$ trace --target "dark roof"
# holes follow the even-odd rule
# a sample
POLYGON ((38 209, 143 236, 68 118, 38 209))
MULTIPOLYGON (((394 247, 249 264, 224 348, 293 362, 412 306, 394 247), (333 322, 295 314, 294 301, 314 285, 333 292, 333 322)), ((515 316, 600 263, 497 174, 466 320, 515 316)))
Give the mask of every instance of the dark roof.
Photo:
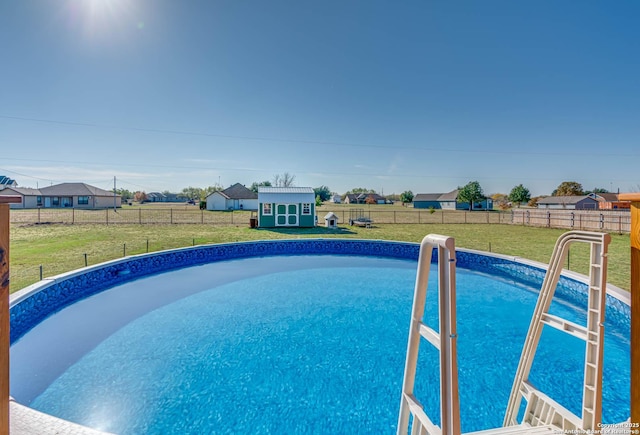
POLYGON ((41 188, 40 191, 44 196, 114 196, 115 193, 83 183, 62 183, 57 185, 41 188))
POLYGON ((416 194, 414 198, 413 197, 413 202, 428 201, 432 201, 437 202, 442 194, 440 193, 431 193, 427 194, 416 194))
POLYGON ((361 200, 365 200, 368 198, 372 198, 377 201, 381 200, 385 200, 386 199, 382 196, 376 193, 361 193, 357 195, 354 195, 356 199, 361 200))
POLYGON ((601 200, 605 201, 606 202, 614 202, 618 201, 618 194, 616 193, 597 193, 595 199, 600 201, 601 200), (601 199, 597 198, 600 197, 601 199))
POLYGON ((222 194, 229 199, 258 199, 258 195, 254 192, 247 188, 243 184, 237 183, 220 192, 222 194))

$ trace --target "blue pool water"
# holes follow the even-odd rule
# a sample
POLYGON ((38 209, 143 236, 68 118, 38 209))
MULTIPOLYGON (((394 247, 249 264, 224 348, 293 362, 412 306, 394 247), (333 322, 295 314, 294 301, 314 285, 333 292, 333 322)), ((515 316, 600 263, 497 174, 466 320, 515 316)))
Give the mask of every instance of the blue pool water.
MULTIPOLYGON (((11 346, 12 394, 18 401, 39 410, 92 427, 121 434, 282 433, 395 433, 415 275, 415 261, 369 257, 322 256, 268 257, 217 262, 138 279, 82 300, 46 319, 11 346)), ((459 268, 457 273, 458 295, 458 351, 462 429, 468 431, 500 426, 537 293, 532 289, 459 268)), ((545 331, 531 376, 532 382, 571 410, 579 413, 584 345, 580 340, 555 331, 545 331)), ((605 347, 603 422, 619 422, 629 416, 629 332, 622 326, 608 323, 605 347)), ((415 393, 433 417, 437 416, 438 377, 436 352, 422 345, 415 393)), ((583 324, 585 315, 569 303, 554 302, 553 312, 583 324)), ((429 292, 426 321, 435 326, 436 294, 429 292)), ((432 271, 430 289, 435 288, 436 272, 432 271)))

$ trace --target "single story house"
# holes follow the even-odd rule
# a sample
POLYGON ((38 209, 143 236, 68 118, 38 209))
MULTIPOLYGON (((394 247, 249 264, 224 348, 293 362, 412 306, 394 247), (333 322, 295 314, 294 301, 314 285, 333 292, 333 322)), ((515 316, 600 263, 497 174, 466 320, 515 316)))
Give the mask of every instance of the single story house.
POLYGON ((599 207, 599 202, 593 195, 576 195, 574 196, 549 196, 538 200, 537 204, 538 208, 545 209, 555 209, 578 210, 597 210, 599 207))
POLYGON ((630 209, 631 201, 622 201, 618 199, 618 193, 600 193, 598 194, 590 194, 590 196, 593 195, 598 202, 598 208, 602 210, 615 210, 630 209))
POLYGON ((361 193, 359 194, 346 194, 344 202, 347 204, 365 204, 370 203, 366 201, 374 201, 375 204, 386 204, 387 202, 386 198, 376 193, 361 193))
POLYGON ((258 210, 258 194, 257 194, 240 183, 237 183, 224 190, 212 192, 206 199, 206 210, 258 210))
POLYGON ((176 202, 184 202, 188 199, 184 196, 176 193, 151 192, 145 195, 147 196, 146 202, 152 202, 156 203, 158 202, 162 203, 169 202, 173 203, 176 202))
POLYGON ((31 188, 9 187, 0 190, 0 196, 8 195, 21 196, 21 203, 14 203, 10 204, 10 208, 33 209, 37 208, 42 206, 42 195, 40 190, 31 188))
MULTIPOLYGON (((438 193, 416 194, 413 199, 413 207, 420 209, 428 209, 459 210, 470 210, 470 204, 466 202, 458 202, 458 189, 457 189, 447 193, 438 193)), ((486 198, 481 201, 473 203, 473 210, 488 210, 493 209, 493 202, 490 198, 486 198)))
POLYGON ((258 227, 263 228, 286 227, 314 227, 316 223, 315 194, 313 188, 309 187, 269 187, 263 186, 258 188, 258 227))
POLYGON ((38 189, 28 188, 20 188, 16 187, 0 190, 0 195, 19 195, 22 199, 21 203, 11 204, 11 208, 69 208, 92 209, 101 209, 113 207, 121 207, 121 196, 100 188, 83 183, 63 183, 38 189))
POLYGON ((337 194, 331 196, 331 202, 336 203, 341 203, 341 196, 337 194))

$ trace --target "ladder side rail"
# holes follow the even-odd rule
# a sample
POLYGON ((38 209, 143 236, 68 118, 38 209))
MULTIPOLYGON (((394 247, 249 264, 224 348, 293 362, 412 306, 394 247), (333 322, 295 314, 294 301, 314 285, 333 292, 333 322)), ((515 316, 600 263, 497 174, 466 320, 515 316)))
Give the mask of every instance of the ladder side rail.
POLYGON ((604 233, 598 243, 592 241, 590 255, 589 291, 587 305, 587 335, 585 351, 584 383, 583 390, 582 421, 584 430, 596 430, 600 429, 602 410, 602 386, 604 346, 604 326, 606 307, 606 292, 608 253, 608 246, 611 240, 611 235, 604 233))
POLYGON ((430 434, 460 435, 457 366, 455 336, 455 246, 454 238, 430 234, 423 239, 420 249, 409 336, 402 395, 397 430, 398 434, 407 434, 410 417, 413 413, 413 428, 418 424, 430 434), (416 400, 413 394, 421 333, 421 329, 424 337, 440 351, 441 387, 441 428, 435 426, 420 407, 420 412, 416 412, 416 400), (437 333, 423 323, 429 272, 434 247, 438 247, 439 302, 440 333, 437 333), (452 305, 454 310, 451 314, 452 305))
POLYGON ((448 239, 447 246, 438 248, 439 286, 439 309, 441 345, 440 358, 441 420, 441 427, 443 435, 460 435, 460 426, 457 358, 456 301, 456 293, 455 270, 456 265, 455 250, 452 239, 448 239))
POLYGON ((425 236, 421 244, 419 254, 416 280, 409 331, 407 350, 400 408, 397 430, 398 434, 406 434, 408 430, 410 411, 409 405, 405 398, 405 395, 413 395, 420 339, 420 326, 422 322, 426 300, 426 294, 432 257, 433 245, 427 241, 425 236))
POLYGON ((520 392, 522 383, 527 381, 543 328, 542 318, 550 306, 562 269, 562 265, 566 259, 570 242, 574 238, 574 234, 566 233, 559 237, 556 242, 548 268, 544 278, 525 341, 506 410, 503 426, 517 425, 517 417, 522 397, 520 392))

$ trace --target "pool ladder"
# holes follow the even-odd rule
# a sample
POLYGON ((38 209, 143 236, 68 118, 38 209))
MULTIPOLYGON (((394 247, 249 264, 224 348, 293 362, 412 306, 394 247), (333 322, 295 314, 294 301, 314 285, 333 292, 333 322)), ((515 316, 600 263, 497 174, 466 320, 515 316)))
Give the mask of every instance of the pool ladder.
MULTIPOLYGON (((557 240, 534 311, 519 363, 502 427, 472 433, 477 435, 504 434, 549 434, 561 431, 596 431, 601 421, 602 371, 606 290, 607 248, 611 240, 609 234, 578 231, 571 231, 564 234, 557 240), (545 325, 553 327, 586 341, 581 419, 532 385, 528 378, 542 330, 545 325), (586 328, 548 312, 570 245, 575 242, 590 243, 590 262, 586 328), (522 420, 519 424, 517 419, 522 397, 528 402, 522 420)), ((408 433, 410 422, 412 435, 461 435, 459 407, 456 340, 455 242, 453 238, 437 235, 427 235, 421 243, 418 263, 397 431, 398 435, 408 433), (441 428, 434 424, 413 392, 421 336, 437 348, 440 355, 441 428), (423 323, 427 286, 433 248, 438 248, 439 333, 423 323)))

